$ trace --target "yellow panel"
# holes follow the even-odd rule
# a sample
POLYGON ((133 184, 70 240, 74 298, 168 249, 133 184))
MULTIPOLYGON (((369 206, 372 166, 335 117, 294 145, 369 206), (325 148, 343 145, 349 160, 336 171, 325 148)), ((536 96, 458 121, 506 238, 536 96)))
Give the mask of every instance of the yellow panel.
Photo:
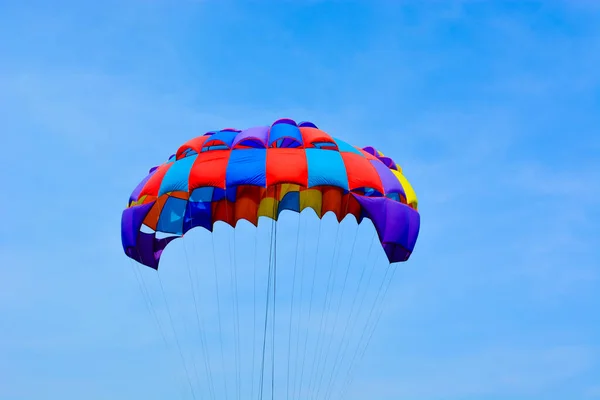
POLYGON ((322 195, 321 191, 314 189, 309 189, 300 192, 300 212, 306 208, 312 208, 320 218, 322 215, 322 195))
POLYGON ((298 192, 300 188, 300 185, 294 184, 289 184, 285 183, 287 184, 281 184, 280 191, 279 200, 283 199, 286 194, 290 192, 298 192))
POLYGON ((418 204, 418 200, 415 192, 411 185, 403 174, 395 170, 391 170, 392 172, 400 182, 405 192, 406 196, 407 203, 417 209, 418 204))
POLYGON ((261 216, 276 219, 275 216, 277 212, 279 205, 279 201, 276 201, 273 197, 268 197, 261 200, 258 211, 258 216, 261 217, 261 216))

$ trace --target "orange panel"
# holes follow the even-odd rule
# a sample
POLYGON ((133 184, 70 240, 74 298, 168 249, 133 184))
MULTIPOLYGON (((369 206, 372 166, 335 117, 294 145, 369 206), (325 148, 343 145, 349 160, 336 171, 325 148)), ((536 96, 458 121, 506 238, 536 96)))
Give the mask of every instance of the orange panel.
POLYGON ((257 186, 242 186, 238 187, 236 201, 234 207, 235 217, 236 221, 240 219, 245 219, 256 225, 258 222, 258 210, 261 198, 265 192, 265 189, 257 186))
POLYGON ((234 226, 235 219, 234 210, 234 203, 224 199, 212 203, 212 211, 213 219, 212 217, 213 224, 218 221, 222 221, 234 226))
POLYGON ((144 224, 151 228, 151 229, 156 230, 158 221, 161 213, 166 202, 169 197, 170 196, 164 195, 158 198, 147 215, 144 220, 144 224))
POLYGON ((343 218, 345 210, 342 209, 342 200, 343 190, 339 188, 335 187, 323 187, 321 190, 323 194, 322 201, 322 215, 330 211, 334 212, 339 222, 343 218))

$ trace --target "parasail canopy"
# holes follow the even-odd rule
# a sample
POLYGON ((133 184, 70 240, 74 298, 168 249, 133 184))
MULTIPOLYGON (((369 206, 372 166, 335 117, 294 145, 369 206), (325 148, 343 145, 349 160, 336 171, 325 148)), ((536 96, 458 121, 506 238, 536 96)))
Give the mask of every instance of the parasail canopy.
POLYGON ((204 134, 185 143, 162 165, 152 168, 130 196, 128 207, 123 211, 121 232, 124 251, 131 258, 151 268, 158 269, 161 255, 168 243, 195 227, 202 227, 210 231, 218 220, 233 226, 242 218, 256 225, 260 216, 276 219, 283 210, 299 212, 307 208, 312 208, 320 219, 328 212, 333 212, 339 221, 352 214, 359 222, 365 217, 372 221, 388 260, 392 263, 408 260, 414 248, 419 231, 420 221, 415 193, 398 164, 372 147, 359 148, 332 137, 309 122, 296 123, 289 119, 281 119, 269 126, 254 127, 245 130, 225 129, 204 134), (156 233, 170 234, 163 238, 156 233))

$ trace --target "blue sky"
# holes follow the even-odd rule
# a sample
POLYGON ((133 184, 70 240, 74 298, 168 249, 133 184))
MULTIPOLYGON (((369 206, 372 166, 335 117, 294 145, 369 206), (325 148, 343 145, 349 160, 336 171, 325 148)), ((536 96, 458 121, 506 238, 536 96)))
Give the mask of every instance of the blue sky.
MULTIPOLYGON (((327 132, 358 145, 379 147, 401 164, 419 196, 422 219, 421 235, 412 259, 398 268, 376 333, 354 379, 347 399, 477 400, 600 399, 600 211, 600 5, 591 1, 448 1, 444 2, 390 1, 161 1, 45 2, 0 0, 0 119, 3 222, 0 237, 0 399, 70 399, 191 398, 175 351, 165 348, 120 245, 120 214, 133 187, 149 168, 161 162, 189 138, 215 129, 269 124, 280 117, 312 121, 327 132)), ((189 308, 189 300, 179 296, 177 268, 163 271, 173 310, 189 308)), ((166 263, 177 266, 183 245, 174 245, 166 263)), ((205 246, 209 236, 199 231, 198 246, 205 246)), ((156 285, 152 271, 142 270, 141 275, 156 285)), ((221 230, 219 238, 230 238, 231 231, 221 230)), ((198 350, 191 341, 183 348, 198 350)))

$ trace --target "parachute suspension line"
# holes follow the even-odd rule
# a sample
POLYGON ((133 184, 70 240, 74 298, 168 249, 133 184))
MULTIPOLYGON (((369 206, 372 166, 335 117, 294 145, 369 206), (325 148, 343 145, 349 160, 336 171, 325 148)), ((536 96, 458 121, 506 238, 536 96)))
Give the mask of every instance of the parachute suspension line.
POLYGON ((133 260, 131 258, 130 263, 135 277, 138 283, 139 288, 143 298, 144 298, 146 307, 148 311, 155 318, 153 318, 156 325, 157 326, 166 348, 167 350, 171 350, 170 349, 164 330, 152 301, 151 297, 142 275, 141 271, 139 271, 139 265, 134 264, 133 260))
POLYGON ((255 370, 255 366, 256 346, 256 268, 258 252, 258 220, 257 222, 256 231, 254 243, 253 270, 253 319, 252 342, 252 363, 251 386, 251 393, 250 398, 253 398, 255 370))
POLYGON ((346 341, 347 334, 353 331, 356 325, 358 319, 358 315, 354 315, 354 311, 360 313, 366 294, 372 278, 373 272, 377 263, 379 256, 376 256, 372 264, 367 265, 373 251, 376 240, 376 232, 374 231, 369 249, 366 254, 366 257, 363 263, 358 265, 362 265, 359 281, 355 291, 350 309, 349 316, 344 327, 342 338, 338 343, 338 348, 336 354, 336 360, 334 364, 330 386, 330 391, 333 390, 333 384, 337 378, 342 361, 346 356, 350 342, 350 338, 346 341), (368 280, 359 305, 356 309, 356 300, 358 299, 367 268, 369 272, 368 280))
POLYGON ((217 305, 218 322, 219 332, 219 337, 221 357, 223 376, 224 387, 225 391, 225 399, 227 399, 228 395, 227 379, 227 375, 228 374, 224 373, 225 369, 225 365, 223 345, 222 332, 221 309, 218 278, 218 272, 216 252, 216 247, 214 237, 214 224, 211 236, 210 234, 212 244, 213 252, 215 284, 216 289, 217 305))
MULTIPOLYGON (((182 240, 188 273, 193 296, 196 319, 201 345, 205 367, 206 376, 209 386, 210 398, 215 399, 214 385, 210 365, 210 360, 206 340, 205 333, 202 328, 204 324, 200 315, 198 304, 198 299, 199 295, 196 294, 196 290, 194 284, 194 280, 192 276, 187 249, 184 238, 182 236, 182 240)), ((197 373, 196 365, 194 361, 194 367, 197 373)), ((200 381, 199 377, 196 378, 200 381)))
MULTIPOLYGON (((333 264, 338 249, 339 235, 340 231, 338 222, 336 225, 336 233, 334 243, 334 249, 331 260, 331 264, 329 269, 326 288, 322 307, 320 308, 321 312, 319 327, 316 344, 313 354, 313 359, 308 384, 309 393, 314 393, 313 383, 320 360, 318 354, 321 351, 322 339, 325 334, 323 327, 324 319, 326 313, 326 308, 328 301, 334 269, 333 264)), ((322 219, 321 223, 323 223, 322 219)))
POLYGON ((135 265, 132 259, 129 258, 132 269, 134 275, 138 283, 139 289, 145 302, 146 307, 149 313, 154 317, 154 321, 160 333, 166 347, 169 348, 168 342, 161 323, 159 319, 155 309, 150 295, 142 275, 141 276, 141 271, 138 270, 139 266, 135 265))
MULTIPOLYGON (((332 285, 336 280, 338 270, 341 256, 341 249, 343 241, 340 235, 340 229, 341 221, 338 220, 336 224, 336 236, 332 258, 325 295, 324 305, 322 309, 321 322, 315 355, 316 367, 313 361, 313 372, 311 375, 311 383, 309 392, 318 394, 320 388, 314 386, 320 374, 321 361, 323 360, 323 343, 326 339, 327 328, 329 325, 329 313, 333 295, 333 289, 332 285)), ((346 217, 349 203, 347 200, 343 215, 346 217)), ((322 368, 326 368, 324 364, 322 368)))
MULTIPOLYGON (((182 235, 181 242, 182 244, 184 249, 184 253, 186 261, 186 266, 190 280, 190 284, 192 288, 192 294, 194 290, 193 285, 193 281, 191 275, 191 270, 189 266, 189 260, 187 255, 187 251, 185 245, 185 241, 183 237, 182 235)), ((196 356, 195 352, 192 347, 192 350, 190 351, 191 355, 192 365, 195 377, 198 384, 200 383, 200 379, 196 362, 196 356)), ((195 300, 195 296, 193 296, 194 298, 194 302, 195 300)))
MULTIPOLYGON (((300 336, 300 330, 302 315, 302 303, 304 291, 304 273, 306 269, 305 262, 308 257, 305 257, 306 243, 308 237, 309 231, 307 228, 308 223, 305 217, 304 222, 304 226, 305 230, 304 235, 305 239, 300 243, 296 243, 302 247, 302 251, 299 253, 302 255, 301 268, 300 287, 300 291, 299 300, 300 304, 298 312, 298 322, 296 332, 296 342, 294 360, 294 372, 293 389, 292 393, 294 398, 296 398, 296 389, 298 366, 298 360, 300 336)), ((300 217, 302 215, 299 213, 300 217)))
MULTIPOLYGON (((383 302, 383 298, 382 293, 386 293, 390 280, 388 277, 392 264, 388 263, 383 279, 378 289, 377 294, 370 309, 367 319, 356 348, 349 364, 349 368, 346 377, 344 386, 346 387, 349 383, 354 370, 358 355, 365 352, 360 350, 363 345, 364 339, 372 335, 373 334, 366 335, 367 332, 373 318, 375 309, 379 309, 379 307, 383 302), (386 287, 382 292, 384 286, 386 287)), ((343 393, 346 391, 344 387, 343 393)), ((343 399, 343 395, 339 396, 343 399)))
MULTIPOLYGON (((273 219, 271 224, 270 245, 269 251, 268 270, 267 288, 266 292, 265 311, 264 321, 263 340, 262 355, 261 370, 259 386, 259 396, 260 400, 263 400, 264 384, 265 363, 265 359, 267 338, 268 318, 269 304, 271 288, 272 280, 271 282, 272 261, 273 251, 272 253, 273 243, 273 239, 275 231, 275 220, 273 219)), ((274 205, 275 208, 275 202, 274 205)))
MULTIPOLYGON (((205 367, 208 374, 209 382, 209 390, 214 400, 216 395, 215 386, 215 379, 213 376, 211 360, 207 337, 204 329, 199 328, 201 337, 201 340, 204 340, 205 349, 205 367)), ((196 293, 197 302, 202 304, 201 294, 202 292, 200 283, 201 279, 200 275, 199 268, 193 268, 195 273, 196 286, 198 290, 196 293)), ((197 312, 200 318, 201 325, 205 327, 205 322, 200 312, 197 312)), ((196 241, 192 241, 192 245, 196 252, 200 251, 196 245, 196 241)), ((200 306, 196 309, 200 311, 200 306)), ((192 263, 193 266, 193 260, 192 263)))
MULTIPOLYGON (((346 285, 348 281, 348 276, 350 271, 350 267, 352 263, 352 258, 354 255, 354 251, 356 247, 356 240, 358 237, 358 224, 354 233, 354 238, 352 242, 352 248, 350 251, 350 256, 346 265, 346 273, 344 277, 344 282, 342 285, 342 291, 335 315, 335 320, 333 326, 333 332, 329 339, 329 343, 327 345, 327 349, 331 349, 333 344, 333 337, 336 333, 338 329, 338 316, 339 316, 342 304, 342 299, 346 290, 346 285)), ((332 361, 331 372, 324 394, 326 398, 330 389, 334 371, 338 361, 336 352, 334 352, 335 356, 332 361)), ((325 360, 326 365, 330 353, 328 350, 325 360)), ((323 371, 319 385, 320 388, 325 371, 323 371)), ((375 231, 372 235, 374 240, 375 231)), ((352 303, 354 305, 355 296, 352 303)), ((346 320, 346 325, 348 324, 348 320, 346 320)), ((341 345, 341 340, 338 349, 341 345)))
POLYGON ((302 395, 302 389, 304 385, 303 379, 304 377, 304 369, 306 357, 307 349, 307 345, 309 333, 309 329, 312 313, 312 306, 314 294, 315 282, 317 267, 317 261, 319 256, 320 246, 320 239, 322 231, 323 221, 322 223, 322 219, 319 224, 319 231, 317 237, 317 249, 313 265, 313 272, 311 288, 310 295, 309 306, 308 319, 306 329, 306 334, 304 342, 304 349, 302 358, 300 379, 299 388, 299 397, 306 397, 302 395))
POLYGON ((273 254, 274 252, 273 261, 273 307, 272 330, 272 359, 271 382, 271 400, 274 400, 275 378, 275 343, 276 321, 276 315, 277 273, 277 223, 274 226, 274 237, 273 254))
POLYGON ((166 308, 169 319, 174 336, 176 344, 186 375, 187 379, 193 399, 196 399, 194 388, 191 380, 189 371, 187 366, 176 330, 174 324, 168 301, 167 300, 164 288, 160 274, 157 269, 157 275, 159 283, 160 289, 166 308))
POLYGON ((297 239, 294 260, 293 274, 292 283, 292 295, 290 305, 290 310, 288 332, 287 366, 286 391, 286 399, 289 399, 290 370, 291 343, 292 322, 293 318, 293 309, 295 294, 296 280, 296 276, 299 253, 299 246, 301 218, 301 214, 299 211, 298 216, 298 223, 296 235, 297 239))
MULTIPOLYGON (((323 364, 323 367, 319 376, 319 381, 317 393, 317 399, 321 389, 323 382, 323 378, 327 370, 327 362, 331 353, 333 338, 337 330, 338 321, 341 308, 342 300, 343 299, 349 273, 351 262, 354 252, 359 229, 357 223, 357 227, 354 233, 354 237, 352 243, 350 254, 348 261, 345 267, 345 274, 341 292, 339 298, 336 310, 332 329, 327 346, 326 347, 327 350, 323 364)), ((338 258, 338 263, 342 262, 338 258)))
MULTIPOLYGON (((239 330, 238 288, 237 279, 237 270, 235 252, 236 248, 235 244, 236 240, 236 227, 232 225, 233 235, 233 249, 232 246, 232 241, 228 240, 229 249, 228 254, 230 270, 232 298, 232 308, 234 315, 233 325, 234 343, 234 354, 236 378, 236 398, 240 400, 240 380, 241 376, 240 371, 240 353, 239 330)), ((229 222, 229 208, 226 204, 226 217, 229 222)))
MULTIPOLYGON (((385 300, 389 288, 397 270, 396 264, 390 264, 392 271, 390 278, 389 278, 382 296, 379 306, 379 310, 376 318, 369 335, 367 341, 362 350, 358 359, 359 363, 361 361, 370 343, 374 333, 377 327, 384 309, 385 300)), ((350 375, 350 379, 346 387, 345 391, 347 391, 347 388, 351 386, 354 378, 353 371, 350 375)))

